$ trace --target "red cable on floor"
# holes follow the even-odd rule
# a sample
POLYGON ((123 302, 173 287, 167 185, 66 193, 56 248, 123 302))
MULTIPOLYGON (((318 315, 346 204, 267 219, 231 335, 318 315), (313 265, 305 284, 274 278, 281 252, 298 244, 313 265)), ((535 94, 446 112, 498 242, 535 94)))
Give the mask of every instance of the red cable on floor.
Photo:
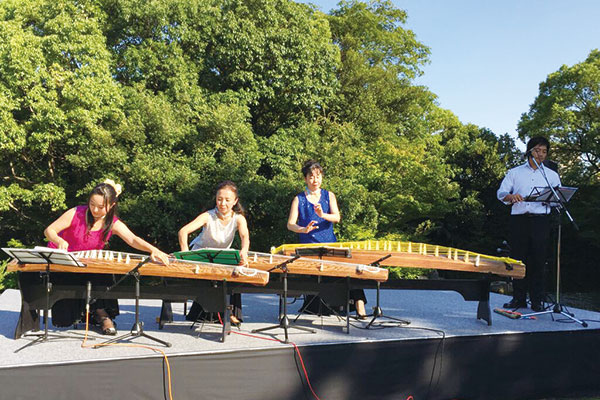
MULTIPOLYGON (((293 342, 289 342, 289 344, 293 345, 294 349, 300 360, 303 372, 310 390, 315 399, 320 400, 320 399, 317 395, 313 389, 311 384, 304 364, 303 359, 297 345, 293 342)), ((265 340, 278 342, 284 344, 288 344, 278 339, 268 338, 263 337, 229 330, 228 333, 232 333, 253 338, 265 340)), ((223 325, 223 322, 221 318, 220 313, 217 313, 220 324, 223 325)))

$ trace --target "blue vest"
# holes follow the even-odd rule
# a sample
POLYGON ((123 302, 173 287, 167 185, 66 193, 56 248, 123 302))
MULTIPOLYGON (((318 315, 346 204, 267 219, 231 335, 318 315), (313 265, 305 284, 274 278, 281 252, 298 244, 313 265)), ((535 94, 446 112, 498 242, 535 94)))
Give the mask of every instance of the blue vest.
MULTIPOLYGON (((327 243, 336 242, 337 240, 333 230, 333 223, 322 218, 317 215, 314 209, 314 205, 308 201, 305 191, 297 195, 298 201, 298 217, 297 226, 306 227, 312 221, 316 221, 317 228, 308 233, 299 233, 299 243, 327 243)), ((330 214, 329 193, 326 189, 321 189, 321 194, 319 202, 324 213, 330 214)))

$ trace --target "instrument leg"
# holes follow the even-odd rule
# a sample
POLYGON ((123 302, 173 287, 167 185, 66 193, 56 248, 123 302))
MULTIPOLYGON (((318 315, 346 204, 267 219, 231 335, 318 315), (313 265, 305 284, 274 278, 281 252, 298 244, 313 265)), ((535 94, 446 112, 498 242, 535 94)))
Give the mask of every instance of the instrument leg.
POLYGON ((482 319, 488 323, 488 327, 492 325, 491 315, 491 311, 489 301, 479 301, 478 305, 477 314, 477 319, 482 319))
POLYGON ((346 279, 347 288, 346 286, 346 307, 345 305, 346 311, 346 333, 350 335, 350 279, 348 276, 346 279))

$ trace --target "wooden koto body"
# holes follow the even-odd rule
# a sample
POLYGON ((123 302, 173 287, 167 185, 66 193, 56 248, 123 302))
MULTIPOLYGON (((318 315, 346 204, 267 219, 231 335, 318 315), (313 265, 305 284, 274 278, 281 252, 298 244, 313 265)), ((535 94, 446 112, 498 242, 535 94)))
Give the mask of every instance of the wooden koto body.
POLYGON ((362 242, 347 242, 308 244, 287 244, 279 247, 273 251, 280 254, 288 255, 296 255, 296 249, 304 249, 311 248, 324 250, 321 255, 303 255, 303 257, 315 258, 325 260, 349 262, 361 264, 369 264, 391 255, 378 263, 384 266, 420 268, 486 273, 521 279, 525 277, 525 266, 522 262, 513 259, 487 256, 467 251, 438 246, 415 243, 383 241, 364 241, 362 242), (351 257, 345 257, 339 250, 346 249, 351 257), (331 249, 335 251, 325 251, 331 249))
MULTIPOLYGON (((152 262, 145 263, 139 270, 141 276, 150 276, 210 280, 225 280, 229 282, 247 283, 264 286, 268 283, 269 273, 261 270, 238 266, 179 260, 171 258, 169 266, 152 262)), ((84 267, 50 264, 50 272, 81 273, 118 274, 125 275, 148 256, 144 255, 106 251, 85 251, 75 253, 77 260, 85 264, 84 267)), ((12 261, 8 266, 8 271, 35 272, 41 272, 46 271, 46 264, 22 264, 12 261)))
MULTIPOLYGON (((311 258, 301 257, 285 265, 290 274, 351 278, 366 280, 373 280, 381 282, 387 281, 389 272, 387 269, 355 263, 348 259, 338 260, 315 260, 311 258)), ((254 269, 276 273, 282 273, 281 269, 272 269, 277 266, 293 258, 290 256, 264 253, 254 252, 249 252, 248 261, 248 266, 254 269)))

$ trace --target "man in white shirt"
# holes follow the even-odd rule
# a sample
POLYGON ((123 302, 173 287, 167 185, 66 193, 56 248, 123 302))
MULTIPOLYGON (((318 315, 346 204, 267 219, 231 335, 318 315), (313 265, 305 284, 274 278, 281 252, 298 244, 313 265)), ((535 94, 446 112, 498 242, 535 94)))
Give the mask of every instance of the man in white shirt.
POLYGON ((545 168, 543 163, 546 158, 550 145, 547 139, 543 137, 533 137, 527 144, 526 158, 527 162, 508 171, 497 192, 497 198, 504 203, 511 206, 510 229, 509 241, 511 248, 511 257, 523 261, 526 266, 526 277, 521 280, 513 280, 513 298, 509 303, 503 304, 505 308, 526 308, 527 291, 531 301, 531 310, 536 311, 542 311, 544 267, 546 261, 550 230, 550 216, 551 208, 549 204, 538 202, 529 202, 524 199, 531 194, 534 187, 547 187, 546 177, 552 187, 560 186, 560 179, 557 173, 549 168, 545 168))

